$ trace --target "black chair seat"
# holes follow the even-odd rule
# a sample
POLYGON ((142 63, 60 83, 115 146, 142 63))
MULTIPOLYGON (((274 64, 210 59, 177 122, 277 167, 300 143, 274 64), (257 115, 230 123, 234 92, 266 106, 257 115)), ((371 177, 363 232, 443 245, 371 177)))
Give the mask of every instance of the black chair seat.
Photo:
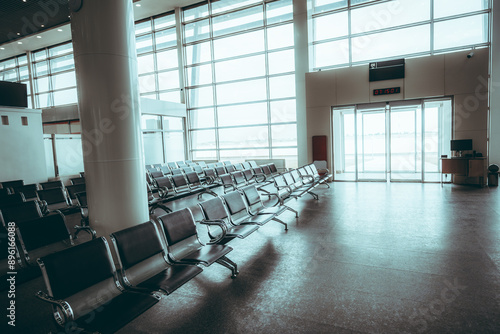
POLYGON ((218 260, 218 259, 232 251, 233 248, 227 245, 211 244, 212 245, 207 245, 193 252, 188 254, 187 256, 182 258, 182 262, 191 262, 195 263, 202 262, 209 266, 218 260))
POLYGON ((76 322, 78 326, 92 332, 97 332, 105 334, 110 333, 114 333, 138 316, 157 303, 158 299, 151 295, 132 291, 124 291, 123 293, 113 299, 105 305, 79 318, 76 322))
POLYGON ((235 222, 235 224, 241 224, 243 225, 248 224, 252 224, 263 225, 270 221, 274 216, 274 214, 263 214, 261 215, 250 216, 243 217, 235 222))
POLYGON ((174 265, 171 267, 154 276, 138 285, 138 287, 154 290, 159 287, 168 294, 170 294, 203 271, 204 270, 200 267, 192 265, 180 265, 174 265))
POLYGON ((231 236, 236 236, 240 238, 245 238, 257 230, 258 230, 259 226, 260 225, 238 225, 232 227, 228 229, 226 236, 230 237, 231 236))

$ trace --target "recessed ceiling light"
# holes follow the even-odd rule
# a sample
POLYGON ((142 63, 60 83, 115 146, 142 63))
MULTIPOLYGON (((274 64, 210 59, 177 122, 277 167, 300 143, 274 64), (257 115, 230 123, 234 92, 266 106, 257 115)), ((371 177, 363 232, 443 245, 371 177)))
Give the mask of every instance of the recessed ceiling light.
POLYGON ((134 5, 137 7, 141 7, 141 4, 137 3, 139 4, 134 5))
POLYGON ((19 41, 20 42, 16 42, 19 44, 23 44, 23 43, 19 41))
POLYGON ((57 29, 57 31, 62 32, 64 30, 60 29, 57 29))
POLYGON ((42 29, 44 27, 46 26, 43 24, 41 24, 42 29))
POLYGON ((40 39, 43 37, 39 35, 36 37, 40 39))
POLYGON ((17 34, 18 36, 21 35, 19 32, 17 34))
POLYGON ((4 47, 0 47, 0 50, 5 50, 5 48, 4 47))

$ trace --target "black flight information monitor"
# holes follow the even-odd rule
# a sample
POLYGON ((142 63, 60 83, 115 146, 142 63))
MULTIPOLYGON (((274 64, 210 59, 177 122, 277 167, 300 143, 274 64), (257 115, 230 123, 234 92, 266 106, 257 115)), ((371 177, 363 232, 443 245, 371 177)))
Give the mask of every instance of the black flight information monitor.
POLYGON ((392 88, 374 89, 373 91, 373 95, 375 96, 382 95, 399 94, 401 91, 401 87, 392 87, 392 88))

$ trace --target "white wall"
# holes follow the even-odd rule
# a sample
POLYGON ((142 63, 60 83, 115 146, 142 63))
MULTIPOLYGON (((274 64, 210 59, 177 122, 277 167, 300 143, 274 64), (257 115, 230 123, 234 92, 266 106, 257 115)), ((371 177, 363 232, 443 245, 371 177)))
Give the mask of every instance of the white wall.
POLYGON ((306 75, 307 137, 307 160, 312 162, 312 137, 318 135, 327 135, 329 146, 328 167, 332 169, 333 155, 331 151, 332 133, 331 107, 336 106, 438 97, 454 97, 454 135, 456 139, 472 138, 475 150, 487 155, 488 125, 488 89, 487 85, 488 75, 489 48, 475 50, 473 58, 468 59, 467 54, 471 51, 465 51, 411 59, 406 60, 405 79, 369 82, 368 65, 308 73, 306 75), (401 86, 402 92, 396 95, 372 96, 373 89, 384 88, 401 86))
POLYGON ((42 127, 41 110, 6 108, 0 108, 0 115, 9 117, 9 125, 0 125, 0 182, 12 180, 23 179, 26 184, 42 182, 47 181, 47 175, 43 137, 42 127), (23 126, 21 122, 21 117, 28 117, 28 126, 23 126))

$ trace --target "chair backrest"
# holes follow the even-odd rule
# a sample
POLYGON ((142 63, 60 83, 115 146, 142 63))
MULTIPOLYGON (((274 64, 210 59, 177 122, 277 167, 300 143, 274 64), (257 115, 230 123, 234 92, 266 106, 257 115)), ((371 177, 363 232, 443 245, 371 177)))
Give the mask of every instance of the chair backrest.
POLYGON ((161 167, 162 164, 160 163, 155 163, 157 164, 152 164, 153 167, 157 168, 161 167))
POLYGON ((178 167, 176 163, 174 162, 167 162, 167 166, 171 169, 177 169, 178 167))
POLYGON ((258 167, 252 167, 252 170, 254 174, 263 174, 263 171, 261 167, 257 166, 258 167))
POLYGON ((228 164, 230 165, 226 165, 225 167, 227 172, 230 173, 234 172, 236 170, 234 166, 235 165, 228 164))
POLYGON ((236 163, 233 165, 235 169, 236 170, 242 171, 244 169, 242 164, 240 163, 236 163))
POLYGON ((231 220, 234 221, 243 216, 247 216, 248 214, 246 206, 241 194, 237 191, 233 191, 228 193, 221 196, 225 203, 228 211, 231 217, 231 220))
POLYGON ((7 206, 15 205, 26 201, 23 193, 15 193, 13 194, 7 195, 0 197, 0 208, 9 207, 7 206))
POLYGON ((208 168, 204 169, 204 172, 207 177, 217 178, 215 177, 217 176, 215 170, 212 168, 208 168))
POLYGON ((253 179, 254 175, 254 174, 251 169, 244 169, 243 171, 243 175, 246 181, 249 182, 253 179))
POLYGON ((187 167, 188 165, 183 161, 177 161, 176 163, 179 168, 187 167))
POLYGON ((58 212, 46 216, 27 221, 16 223, 17 234, 26 260, 30 265, 35 265, 34 261, 38 258, 63 249, 73 245, 72 237, 66 225, 64 216, 58 212))
POLYGON ((283 178, 284 178, 287 185, 291 186, 295 185, 295 181, 292 176, 290 172, 287 172, 283 174, 283 178))
POLYGON ((81 192, 86 192, 86 187, 85 183, 81 183, 83 184, 75 184, 67 186, 66 189, 71 199, 76 199, 76 198, 75 194, 81 192))
POLYGON ((231 165, 231 161, 223 161, 224 165, 227 165, 225 166, 230 165, 231 165))
POLYGON ((81 184, 85 184, 85 179, 84 177, 80 177, 78 178, 71 178, 70 180, 73 186, 74 185, 81 184))
POLYGON ((225 168, 222 166, 216 166, 215 169, 216 172, 219 177, 222 175, 227 173, 225 168))
POLYGON ((44 182, 40 183, 40 185, 42 189, 43 190, 57 188, 63 188, 63 184, 62 181, 58 180, 59 181, 52 181, 44 182))
POLYGON ((270 163, 269 165, 268 163, 268 166, 270 170, 273 174, 278 173, 278 171, 276 165, 274 163, 270 163))
POLYGON ((38 197, 41 201, 42 200, 46 201, 48 205, 50 205, 64 203, 68 206, 69 206, 69 204, 66 196, 63 189, 61 188, 53 188, 49 189, 39 190, 37 191, 38 197))
POLYGON ((11 180, 13 181, 9 181, 1 182, 3 188, 13 188, 25 185, 23 180, 11 180))
POLYGON ((310 164, 309 166, 313 173, 313 175, 319 175, 319 173, 315 164, 310 164))
POLYGON ((162 171, 159 171, 158 170, 150 172, 151 177, 154 178, 162 177, 164 176, 162 171))
POLYGON ((262 206, 262 201, 258 192, 254 184, 249 186, 243 187, 242 186, 241 190, 246 201, 251 211, 254 206, 262 206))
POLYGON ((222 198, 218 197, 214 197, 214 198, 198 203, 201 209, 203 215, 206 220, 217 220, 224 219, 228 218, 228 214, 225 208, 222 198))
POLYGON ((215 167, 223 167, 224 165, 224 163, 222 162, 216 162, 215 165, 215 167))
POLYGON ((302 181, 299 171, 296 169, 294 169, 290 171, 291 176, 292 176, 295 183, 297 183, 302 182, 302 181))
POLYGON ((261 168, 264 174, 267 175, 271 175, 272 173, 270 168, 269 165, 264 165, 262 166, 261 167, 261 168))
POLYGON ((88 207, 87 202, 87 196, 86 192, 78 192, 74 194, 76 195, 75 196, 79 207, 84 208, 88 207))
POLYGON ((157 168, 152 166, 153 165, 146 165, 146 167, 145 167, 147 172, 151 172, 159 170, 157 168))
POLYGON ((251 169, 252 167, 250 163, 248 162, 244 162, 242 163, 243 169, 251 169))
POLYGON ((118 258, 119 265, 123 271, 123 274, 132 285, 137 285, 152 276, 166 268, 165 267, 166 261, 164 257, 164 249, 159 237, 158 232, 154 223, 149 221, 111 234, 111 238, 118 258))
POLYGON ((42 257, 38 262, 40 266, 49 295, 57 300, 70 300, 70 306, 75 320, 101 307, 122 293, 116 284, 118 280, 115 268, 107 242, 104 236, 65 250, 42 257))
POLYGON ((191 186, 197 186, 201 185, 201 181, 197 173, 193 171, 186 173, 186 177, 188 182, 191 186))
POLYGON ((233 179, 231 175, 232 174, 221 174, 223 175, 219 175, 219 177, 224 187, 224 190, 228 188, 234 189, 235 187, 233 179))
POLYGON ((232 172, 231 174, 234 180, 236 186, 244 185, 246 184, 246 180, 243 174, 243 172, 239 171, 234 171, 236 172, 232 172))
POLYGON ((185 167, 180 168, 182 169, 183 173, 188 173, 193 171, 194 170, 190 167, 187 166, 185 167))
POLYGON ((164 175, 168 175, 171 174, 171 171, 169 167, 165 165, 166 166, 162 166, 161 165, 160 170, 164 175))
POLYGON ((249 161, 250 164, 252 168, 254 168, 259 167, 257 163, 254 161, 249 161))
POLYGON ((8 222, 13 222, 17 223, 37 218, 42 217, 42 212, 39 205, 38 201, 26 201, 18 204, 3 208, 0 211, 0 219, 5 226, 8 222))
POLYGON ((203 168, 206 168, 207 166, 206 162, 203 161, 200 161, 196 163, 203 168))
POLYGON ((180 168, 171 168, 171 174, 174 175, 182 175, 183 173, 182 169, 180 168))
POLYGON ((29 199, 36 198, 37 196, 36 192, 38 189, 38 185, 36 184, 27 184, 29 185, 25 185, 17 187, 13 187, 14 192, 17 193, 23 193, 25 199, 29 199))
POLYGON ((2 198, 4 196, 10 195, 11 193, 10 188, 0 188, 0 198, 2 198))
POLYGON ((154 179, 157 187, 158 188, 165 188, 169 190, 173 190, 173 186, 171 182, 169 177, 165 176, 154 179))
POLYGON ((192 167, 195 172, 199 174, 202 174, 203 172, 203 168, 201 166, 197 165, 193 165, 192 167))

